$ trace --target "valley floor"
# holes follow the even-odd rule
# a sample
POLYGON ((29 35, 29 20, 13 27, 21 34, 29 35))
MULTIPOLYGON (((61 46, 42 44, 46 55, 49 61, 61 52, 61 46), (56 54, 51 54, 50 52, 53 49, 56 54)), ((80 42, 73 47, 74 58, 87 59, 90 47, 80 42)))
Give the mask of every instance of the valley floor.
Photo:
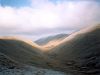
POLYGON ((0 75, 72 75, 70 74, 66 74, 62 72, 50 70, 51 69, 45 69, 39 68, 32 66, 25 66, 23 67, 18 64, 11 61, 4 56, 5 55, 0 54, 0 75))
POLYGON ((69 74, 65 74, 61 72, 49 70, 47 69, 42 69, 34 67, 30 67, 22 69, 8 69, 3 67, 1 68, 0 66, 0 75, 71 75, 69 74))

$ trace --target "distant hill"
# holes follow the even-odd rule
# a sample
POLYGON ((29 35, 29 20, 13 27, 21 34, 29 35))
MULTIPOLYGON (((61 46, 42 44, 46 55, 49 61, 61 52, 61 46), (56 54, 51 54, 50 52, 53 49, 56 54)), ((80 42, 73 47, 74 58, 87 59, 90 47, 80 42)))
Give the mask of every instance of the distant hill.
POLYGON ((60 42, 66 38, 67 36, 68 38, 68 34, 59 34, 51 36, 50 36, 43 38, 40 39, 35 41, 36 44, 40 46, 43 51, 47 51, 51 49, 60 44, 60 42))
POLYGON ((60 44, 54 48, 48 51, 48 55, 52 60, 52 62, 57 62, 55 63, 57 64, 52 63, 52 65, 54 64, 55 68, 58 69, 58 68, 63 71, 68 72, 68 71, 70 72, 77 73, 74 75, 100 75, 100 25, 95 25, 93 26, 92 26, 88 28, 86 28, 69 36, 64 40, 60 43, 62 44, 60 44))
POLYGON ((43 45, 41 46, 45 45, 51 41, 60 40, 66 39, 65 38, 69 35, 67 34, 58 34, 56 35, 50 36, 43 38, 41 38, 35 41, 35 43, 39 44, 37 45, 43 45))

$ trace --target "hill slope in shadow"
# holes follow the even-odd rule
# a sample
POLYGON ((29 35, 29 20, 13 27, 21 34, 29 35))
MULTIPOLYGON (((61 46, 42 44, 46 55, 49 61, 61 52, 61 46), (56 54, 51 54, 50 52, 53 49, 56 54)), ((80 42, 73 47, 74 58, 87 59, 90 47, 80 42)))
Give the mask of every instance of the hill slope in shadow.
POLYGON ((62 42, 62 43, 51 50, 48 51, 48 55, 52 60, 52 65, 54 64, 53 61, 54 62, 58 63, 54 65, 55 67, 55 69, 57 69, 61 70, 65 72, 72 72, 77 75, 100 75, 100 25, 97 25, 87 28, 84 29, 71 35, 68 37, 63 41, 62 42))

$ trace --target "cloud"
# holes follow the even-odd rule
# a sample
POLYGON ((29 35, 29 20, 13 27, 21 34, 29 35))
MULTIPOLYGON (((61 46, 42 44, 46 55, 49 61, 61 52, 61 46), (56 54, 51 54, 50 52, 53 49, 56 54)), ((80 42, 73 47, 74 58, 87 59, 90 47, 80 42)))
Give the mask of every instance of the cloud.
POLYGON ((3 34, 8 35, 8 34, 15 35, 35 36, 48 34, 53 33, 66 32, 70 32, 79 29, 88 25, 96 24, 100 23, 100 9, 99 11, 100 6, 98 2, 94 1, 65 1, 59 2, 59 1, 55 3, 48 0, 32 0, 32 2, 31 7, 24 7, 16 8, 8 6, 7 6, 4 7, 0 6, 0 34, 3 35, 3 34))

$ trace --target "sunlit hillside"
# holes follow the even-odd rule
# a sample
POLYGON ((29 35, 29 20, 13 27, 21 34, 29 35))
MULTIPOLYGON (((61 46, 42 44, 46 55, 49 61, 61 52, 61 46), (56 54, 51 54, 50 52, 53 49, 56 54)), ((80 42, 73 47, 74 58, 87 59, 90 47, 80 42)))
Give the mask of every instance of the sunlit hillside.
POLYGON ((14 39, 10 39, 6 38, 8 39, 2 39, 1 37, 0 42, 0 53, 2 53, 10 58, 15 61, 23 64, 28 64, 33 65, 37 64, 39 66, 42 62, 43 64, 41 65, 45 64, 45 56, 41 50, 36 46, 34 45, 35 44, 31 45, 23 41, 14 39))

